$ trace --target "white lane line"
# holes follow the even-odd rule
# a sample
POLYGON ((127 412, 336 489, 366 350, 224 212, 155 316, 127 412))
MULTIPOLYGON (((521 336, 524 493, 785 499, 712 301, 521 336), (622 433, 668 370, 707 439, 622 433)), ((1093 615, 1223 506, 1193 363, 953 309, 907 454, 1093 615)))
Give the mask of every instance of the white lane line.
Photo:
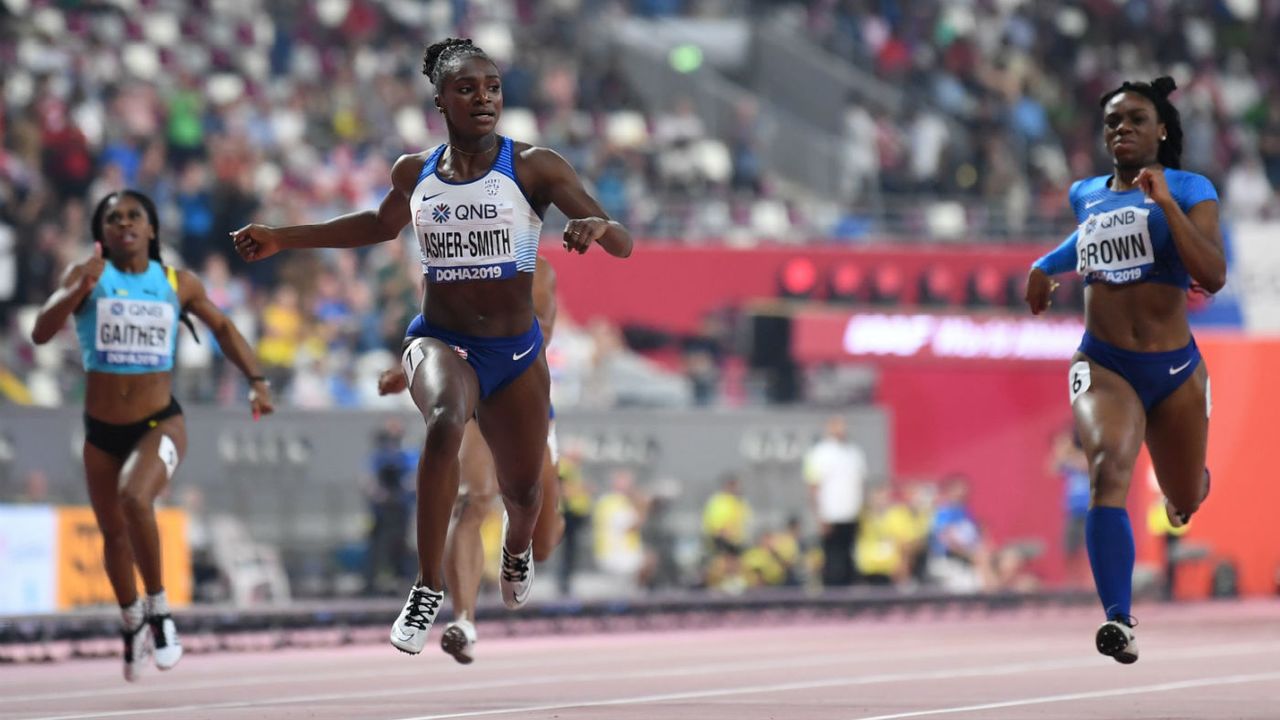
MULTIPOLYGON (((575 702, 405 717, 396 720, 439 720, 529 713, 570 709, 638 704, 756 694, 915 681, 942 680, 1002 675, 1098 666, 1098 658, 1084 660, 1027 662, 939 671, 893 673, 785 683, 647 695, 582 702, 575 702)), ((1252 652, 1270 653, 1276 649, 1275 643, 1259 643, 1207 647, 1176 654, 1167 652, 1160 660, 1169 660, 1241 654, 1252 652)))
MULTIPOLYGON (((169 693, 297 682, 311 684, 328 680, 371 678, 421 677, 422 667, 383 669, 359 671, 299 672, 277 675, 255 673, 252 677, 232 677, 162 686, 137 684, 76 691, 4 696, 7 702, 58 700, 93 697, 133 695, 154 696, 158 689, 169 693)), ((698 665, 685 670, 675 670, 669 665, 655 671, 636 670, 629 677, 661 677, 686 674, 707 674, 717 672, 765 670, 781 667, 805 667, 835 663, 877 663, 888 659, 911 660, 947 658, 960 655, 971 656, 976 653, 1011 653, 1025 647, 1025 643, 1010 647, 984 646, 977 650, 966 648, 937 648, 922 650, 900 650, 869 655, 865 648, 855 648, 843 653, 831 653, 780 660, 747 661, 698 665)), ((529 669, 546 670, 582 662, 552 662, 547 657, 518 663, 505 663, 501 666, 485 664, 484 670, 506 673, 518 673, 529 669)), ((490 689, 496 687, 507 687, 544 682, 547 677, 497 681, 477 685, 476 681, 466 684, 456 684, 436 690, 490 689)), ((551 679, 569 679, 574 675, 564 674, 551 679)), ((706 662, 707 658, 692 658, 696 662, 706 662)), ((598 673, 588 676, 593 680, 599 679, 598 673)), ((687 661, 691 658, 684 656, 679 659, 687 661)), ((1063 644, 1062 651, 1071 646, 1063 644)))
MULTIPOLYGON (((447 688, 433 687, 394 688, 365 691, 306 695, 113 711, 86 712, 49 716, 28 717, 24 720, 77 720, 158 714, 342 701, 431 693, 437 697, 441 690, 464 691, 556 683, 608 681, 612 680, 713 674, 748 669, 762 670, 810 665, 828 665, 836 658, 849 656, 811 656, 802 662, 790 657, 767 662, 721 664, 708 666, 671 668, 653 671, 614 673, 567 674, 451 685, 447 688)), ((925 680, 943 680, 1097 666, 1098 657, 1083 659, 1010 663, 954 669, 850 676, 770 685, 723 688, 602 700, 577 701, 540 706, 527 706, 411 717, 400 720, 431 720, 513 714, 550 710, 646 703, 690 699, 925 680)), ((1158 661, 1264 653, 1273 654, 1280 650, 1280 645, 1271 642, 1225 644, 1164 653, 1158 661)), ((958 650, 950 654, 972 655, 972 651, 958 650)), ((873 659, 878 661, 890 658, 886 653, 873 659)))
MULTIPOLYGON (((435 694, 539 685, 550 683, 591 682, 615 680, 617 673, 568 673, 449 684, 443 687, 424 688, 415 684, 413 688, 391 688, 383 690, 273 698, 122 711, 103 711, 32 718, 27 720, 70 720, 84 718, 110 717, 122 714, 148 714, 198 709, 222 709, 264 705, 273 705, 409 695, 429 691, 435 694)), ((922 660, 974 655, 972 650, 940 648, 882 653, 870 659, 862 647, 847 652, 808 656, 802 659, 787 657, 768 660, 731 662, 635 671, 625 674, 628 679, 675 677, 820 666, 901 660, 922 660)), ((235 683, 208 683, 210 687, 236 687, 235 683)), ((136 686, 119 689, 120 694, 135 692, 136 686)), ((83 695, 96 696, 106 693, 85 691, 83 695)), ((165 687, 165 693, 171 693, 178 689, 165 687)), ((1009 649, 989 648, 1007 653, 1009 649)), ((1266 650, 1274 650, 1274 646, 1267 646, 1266 650)), ((262 682, 272 682, 271 677, 262 682)), ((420 670, 413 674, 420 677, 420 670)), ((157 689, 153 685, 151 695, 157 689)))
POLYGON ((1140 686, 1110 690, 1041 696, 1000 702, 864 717, 856 720, 894 720, 966 712, 989 710, 1090 699, 1165 692, 1187 689, 1280 680, 1280 671, 1267 673, 1241 674, 1140 686))

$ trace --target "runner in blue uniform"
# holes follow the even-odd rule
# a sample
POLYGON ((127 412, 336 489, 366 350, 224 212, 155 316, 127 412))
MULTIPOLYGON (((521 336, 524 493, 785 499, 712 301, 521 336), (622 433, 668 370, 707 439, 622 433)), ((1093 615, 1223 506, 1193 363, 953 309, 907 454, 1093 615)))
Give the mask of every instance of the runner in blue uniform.
POLYGON ((417 533, 420 575, 390 633, 393 646, 410 654, 420 653, 441 605, 445 578, 442 560, 450 516, 459 487, 459 452, 466 423, 474 416, 492 454, 505 510, 500 588, 504 604, 513 609, 527 602, 534 572, 531 542, 541 506, 540 472, 546 450, 549 416, 549 376, 531 295, 543 214, 553 204, 570 219, 562 233, 565 248, 583 254, 595 243, 614 256, 627 257, 633 242, 625 226, 609 219, 569 164, 552 150, 514 141, 495 132, 502 107, 502 78, 494 62, 469 40, 450 39, 427 47, 423 70, 436 88, 435 102, 448 127, 448 142, 432 150, 400 157, 392 168, 392 187, 378 209, 352 213, 321 224, 275 228, 254 224, 231 233, 238 253, 251 262, 287 249, 330 247, 353 248, 393 239, 410 222, 418 240, 426 283, 421 322, 412 325, 401 357, 410 391, 428 429, 418 475, 417 533))
POLYGON ((1210 492, 1206 457, 1210 395, 1208 375, 1187 322, 1187 292, 1192 283, 1212 294, 1225 285, 1226 261, 1219 226, 1218 194, 1209 179, 1180 169, 1183 135, 1179 114, 1168 98, 1176 87, 1172 78, 1162 77, 1150 82, 1127 82, 1101 97, 1104 142, 1113 159, 1112 173, 1078 181, 1071 187, 1070 202, 1080 225, 1062 245, 1032 265, 1025 299, 1035 315, 1049 307, 1055 274, 1075 269, 1086 280, 1085 334, 1069 370, 1069 395, 1079 436, 1088 460, 1092 494, 1085 529, 1087 552, 1106 619, 1096 633, 1096 649, 1122 663, 1136 662, 1138 654, 1130 611, 1135 544, 1125 502, 1140 446, 1146 442, 1172 523, 1183 526, 1210 492))

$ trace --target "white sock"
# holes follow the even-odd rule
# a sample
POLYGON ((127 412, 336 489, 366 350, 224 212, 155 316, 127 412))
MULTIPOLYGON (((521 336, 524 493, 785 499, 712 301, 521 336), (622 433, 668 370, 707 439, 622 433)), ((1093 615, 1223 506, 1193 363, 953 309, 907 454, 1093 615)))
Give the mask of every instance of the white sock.
POLYGON ((147 609, 147 615, 151 616, 164 615, 169 614, 169 608, 165 591, 162 590, 157 593, 147 595, 146 603, 147 609))
POLYGON ((125 630, 133 631, 143 623, 145 616, 145 609, 142 598, 138 597, 131 605, 121 607, 121 611, 122 625, 125 630))

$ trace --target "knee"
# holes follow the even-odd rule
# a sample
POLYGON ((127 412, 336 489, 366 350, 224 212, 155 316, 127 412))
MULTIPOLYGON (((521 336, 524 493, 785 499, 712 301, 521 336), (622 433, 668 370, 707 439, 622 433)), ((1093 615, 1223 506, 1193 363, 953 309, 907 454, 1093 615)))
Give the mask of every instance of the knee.
POLYGON ((152 511, 152 498, 149 493, 141 489, 127 485, 119 492, 119 501, 124 515, 131 520, 145 516, 152 511))
POLYGON ((535 511, 540 509, 541 501, 541 482, 535 480, 535 482, 519 487, 503 487, 503 497, 505 502, 527 511, 535 511))
POLYGON ((1171 501, 1177 510, 1188 515, 1195 513, 1205 499, 1208 489, 1206 485, 1208 479, 1203 475, 1198 475, 1200 482, 1178 483, 1172 483, 1170 487, 1162 487, 1165 496, 1171 501))
POLYGON ((489 510, 493 506, 496 496, 492 494, 474 494, 470 492, 460 498, 458 524, 473 524, 477 526, 482 524, 489 510))
POLYGON ((1117 452, 1103 449, 1096 452, 1090 460, 1091 494, 1094 502, 1122 499, 1127 493, 1133 469, 1133 460, 1117 452))
POLYGON ((461 409, 449 407, 441 404, 436 404, 423 414, 426 425, 426 451, 436 453, 447 453, 456 455, 460 447, 464 429, 467 421, 461 409))

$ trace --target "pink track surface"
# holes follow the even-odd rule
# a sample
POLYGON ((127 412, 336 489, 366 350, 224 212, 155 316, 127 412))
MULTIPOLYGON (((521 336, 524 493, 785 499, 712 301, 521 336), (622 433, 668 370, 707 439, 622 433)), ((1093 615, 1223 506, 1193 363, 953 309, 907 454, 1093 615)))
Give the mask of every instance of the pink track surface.
POLYGON ((582 719, 881 720, 922 717, 994 720, 1121 718, 1127 720, 1184 718, 1202 720, 1280 717, 1280 602, 1257 602, 1138 608, 1141 660, 1125 667, 1095 653, 1092 644, 1099 611, 1063 610, 759 624, 731 628, 527 638, 482 638, 474 665, 458 666, 433 643, 417 658, 398 653, 388 645, 190 655, 171 673, 151 672, 135 685, 121 680, 118 659, 0 666, 0 720, 145 717, 169 720, 196 718, 364 718, 417 720, 482 717, 576 720, 582 719))

